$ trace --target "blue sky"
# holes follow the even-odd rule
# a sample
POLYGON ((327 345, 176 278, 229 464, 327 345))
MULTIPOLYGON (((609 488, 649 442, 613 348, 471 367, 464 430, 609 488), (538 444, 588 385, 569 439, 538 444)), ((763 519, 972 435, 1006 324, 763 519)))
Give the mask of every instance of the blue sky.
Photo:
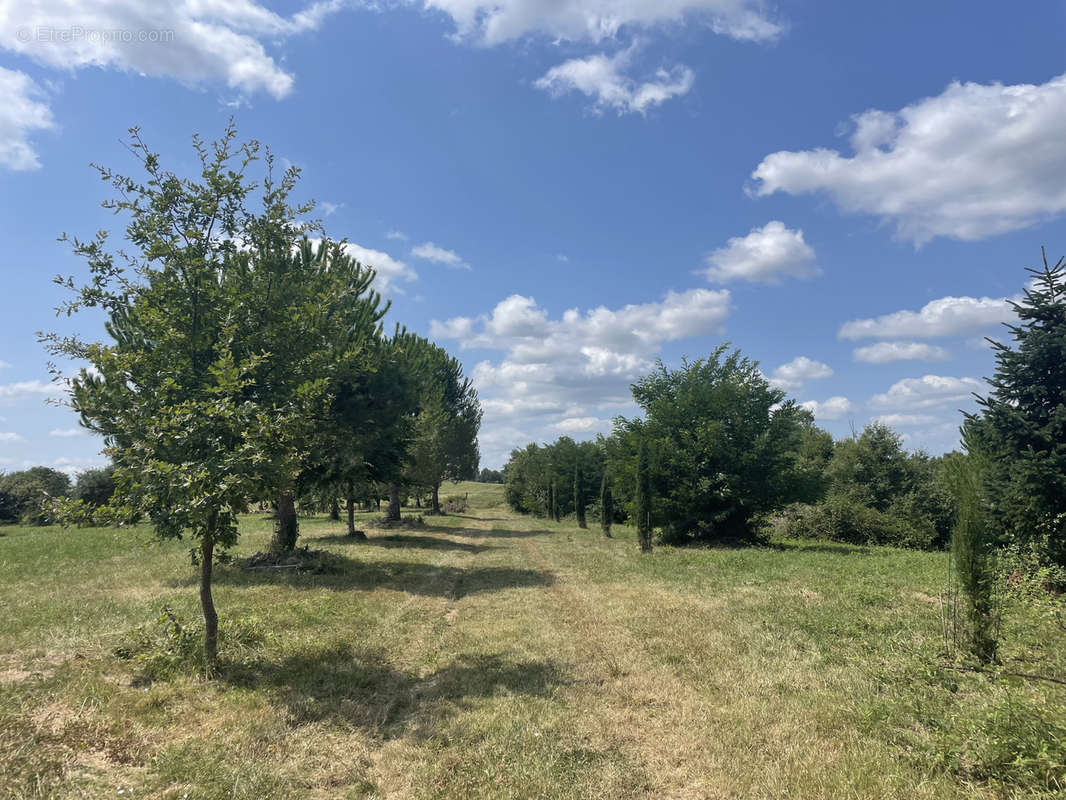
POLYGON ((449 0, 413 3, 101 0, 0 2, 0 226, 5 290, 0 321, 0 470, 41 463, 73 471, 100 462, 100 442, 83 433, 69 410, 44 405, 51 388, 36 330, 73 327, 92 335, 99 319, 55 320, 53 275, 83 269, 55 237, 121 227, 98 203, 110 195, 88 163, 134 169, 121 141, 132 124, 178 173, 194 168, 191 134, 216 135, 233 114, 243 138, 257 138, 304 171, 300 193, 317 200, 331 237, 347 237, 355 254, 379 269, 382 289, 394 300, 392 316, 458 354, 478 384, 485 408, 482 465, 499 467, 512 447, 566 433, 579 438, 608 430, 613 415, 632 413, 627 386, 659 356, 671 364, 731 340, 838 437, 881 417, 905 434, 907 445, 939 452, 955 446, 960 414, 993 366, 982 336, 997 335, 1043 244, 1053 259, 1066 252, 1066 63, 1066 3, 1030 0, 1022 12, 998 2, 764 3, 740 0, 449 0))

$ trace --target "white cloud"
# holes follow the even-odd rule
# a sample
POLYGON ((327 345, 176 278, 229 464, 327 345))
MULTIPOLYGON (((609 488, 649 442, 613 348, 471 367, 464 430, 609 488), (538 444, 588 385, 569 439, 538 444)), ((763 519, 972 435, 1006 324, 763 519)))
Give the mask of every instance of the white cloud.
POLYGON ((374 287, 379 291, 386 294, 391 292, 402 293, 403 289, 396 285, 400 282, 411 282, 417 280, 417 275, 416 271, 403 262, 381 251, 363 247, 353 243, 346 243, 344 247, 347 254, 365 266, 369 266, 375 269, 376 275, 374 287))
POLYGON ((793 391, 799 389, 805 381, 825 378, 833 375, 833 371, 827 364, 802 356, 798 356, 791 361, 778 366, 773 372, 769 379, 770 384, 782 389, 793 391))
POLYGON ((988 387, 983 381, 968 377, 953 377, 928 375, 918 378, 903 379, 893 384, 886 393, 874 395, 870 401, 870 407, 889 411, 903 411, 970 402, 974 392, 987 391, 988 387))
MULTIPOLYGON (((602 306, 584 311, 571 309, 554 319, 530 297, 515 294, 499 302, 489 314, 431 322, 432 337, 457 340, 461 347, 503 350, 503 357, 499 361, 483 360, 470 371, 485 408, 484 430, 490 433, 506 425, 553 439, 561 430, 574 434, 591 432, 578 429, 583 425, 594 425, 588 420, 632 412, 630 383, 653 368, 654 360, 665 342, 719 333, 732 308, 729 291, 698 288, 682 292, 669 292, 661 301, 609 309, 602 306)), ((486 463, 497 463, 512 448, 530 440, 506 442, 506 452, 490 452, 482 436, 482 445, 486 463)))
POLYGON ((941 422, 936 416, 925 414, 915 414, 893 413, 881 415, 874 417, 872 421, 881 423, 890 427, 909 427, 930 425, 941 422))
POLYGON ((173 78, 187 85, 221 82, 246 94, 265 92, 278 99, 290 94, 294 80, 265 49, 264 44, 320 27, 325 18, 345 5, 344 0, 319 1, 286 18, 253 0, 108 0, 39 0, 33 3, 5 3, 0 6, 0 46, 48 67, 64 70, 84 68, 109 68, 145 76, 173 78))
POLYGON ((834 396, 822 401, 807 401, 800 403, 800 406, 811 411, 817 420, 837 420, 842 418, 853 410, 853 406, 847 397, 841 396, 834 396))
POLYGON ((575 90, 593 99, 592 111, 613 111, 619 114, 630 113, 646 114, 649 109, 690 91, 694 81, 694 72, 686 66, 676 65, 668 69, 661 67, 644 81, 638 81, 624 73, 629 68, 634 47, 611 55, 600 53, 581 58, 571 59, 551 69, 533 84, 557 97, 575 90))
POLYGON ((472 268, 457 253, 439 246, 430 241, 413 247, 410 254, 417 258, 443 264, 450 268, 470 270, 472 268))
POLYGON ((581 433, 585 434, 596 433, 606 433, 612 429, 612 420, 588 416, 583 417, 567 417, 552 425, 553 429, 564 434, 581 433))
POLYGON ((53 117, 43 92, 26 74, 0 67, 0 123, 0 165, 15 171, 33 170, 40 167, 40 163, 29 136, 35 131, 54 128, 53 117))
POLYGON ((1015 316, 1007 298, 981 298, 948 296, 931 301, 917 311, 902 310, 876 318, 859 319, 846 322, 840 329, 837 336, 842 339, 885 338, 933 338, 966 334, 1014 320, 1015 316))
POLYGON ((60 438, 68 438, 81 436, 86 433, 86 429, 74 427, 76 428, 58 429, 54 429, 50 431, 48 435, 51 437, 60 438))
POLYGON ((330 216, 343 207, 344 203, 334 203, 326 201, 321 201, 319 205, 326 216, 330 216))
POLYGON ((854 360, 876 364, 881 364, 903 360, 942 361, 949 359, 951 355, 944 348, 920 342, 898 341, 887 341, 856 348, 853 352, 854 360))
POLYGON ((898 235, 919 245, 938 235, 972 241, 1030 226, 1066 211, 1066 149, 1061 146, 1066 124, 1066 74, 1039 85, 952 83, 938 96, 922 99, 897 111, 869 110, 855 116, 851 145, 854 155, 846 156, 835 150, 779 151, 766 156, 752 174, 754 194, 767 195, 780 191, 796 195, 826 191, 844 213, 870 213, 895 224, 898 235))
POLYGON ((35 395, 54 396, 61 393, 61 388, 54 384, 37 380, 30 380, 0 385, 0 400, 12 400, 35 395))
POLYGON ((409 237, 401 231, 393 229, 386 233, 386 238, 393 240, 406 241, 409 237))
POLYGON ((790 230, 782 222, 775 220, 769 222, 761 228, 753 228, 747 236, 730 238, 725 247, 716 250, 706 256, 707 268, 704 273, 709 281, 721 283, 739 280, 768 284, 779 284, 786 278, 809 278, 821 274, 813 248, 804 241, 803 230, 790 230))
POLYGON ((0 369, 10 368, 11 364, 5 361, 1 360, 0 361, 0 369))
POLYGON ((443 12, 451 17, 456 27, 456 38, 472 40, 482 45, 493 45, 535 34, 541 34, 556 40, 597 42, 616 37, 624 27, 630 31, 660 27, 666 23, 680 23, 689 18, 696 22, 707 22, 716 33, 747 41, 767 41, 780 37, 785 27, 763 13, 764 4, 755 0, 569 0, 565 3, 554 0, 427 0, 426 6, 443 12))
POLYGON ((17 433, 13 432, 0 432, 0 442, 7 442, 22 441, 23 437, 17 433))

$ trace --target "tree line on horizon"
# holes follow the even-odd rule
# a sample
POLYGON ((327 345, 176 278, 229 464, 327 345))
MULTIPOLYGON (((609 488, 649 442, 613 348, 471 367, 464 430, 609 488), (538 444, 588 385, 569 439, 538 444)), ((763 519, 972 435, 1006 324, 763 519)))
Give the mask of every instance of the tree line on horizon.
POLYGON ((872 423, 861 432, 838 441, 814 424, 813 416, 765 379, 757 364, 725 344, 703 358, 671 368, 661 363, 630 387, 643 416, 615 418, 612 434, 581 443, 564 436, 549 444, 531 443, 512 452, 504 468, 506 500, 513 510, 558 520, 570 515, 584 528, 587 513, 599 519, 605 536, 615 521, 634 524, 641 551, 651 551, 652 531, 663 544, 747 545, 767 540, 773 530, 785 536, 926 549, 951 549, 955 577, 965 594, 974 652, 984 664, 995 658, 995 596, 1007 562, 1013 571, 1039 574, 1039 584, 1066 590, 1066 258, 1051 266, 1045 255, 1019 301, 1011 303, 1019 322, 1007 325, 1012 344, 989 340, 997 357, 988 395, 978 397, 978 411, 962 416, 960 450, 936 457, 904 450, 901 437, 884 424, 872 423))

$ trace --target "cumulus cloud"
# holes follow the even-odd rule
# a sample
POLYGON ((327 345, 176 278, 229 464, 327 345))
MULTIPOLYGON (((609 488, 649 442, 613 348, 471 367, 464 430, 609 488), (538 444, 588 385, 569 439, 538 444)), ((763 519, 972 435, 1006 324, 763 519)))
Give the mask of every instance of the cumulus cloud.
POLYGON ((666 23, 678 23, 687 19, 708 23, 716 33, 745 41, 767 41, 777 39, 784 31, 784 26, 764 13, 765 4, 753 0, 614 0, 483 0, 427 0, 427 7, 441 11, 450 16, 456 26, 456 37, 485 45, 493 45, 538 33, 557 40, 597 42, 615 37, 622 29, 639 30, 659 27, 666 23))
POLYGON ((746 236, 730 238, 725 246, 714 251, 705 257, 707 268, 704 272, 709 281, 723 283, 739 280, 768 284, 778 284, 787 278, 809 278, 821 274, 813 248, 804 241, 803 230, 790 230, 782 222, 774 220, 759 228, 753 228, 746 236))
POLYGON ((439 246, 430 241, 413 247, 410 254, 417 258, 441 264, 453 269, 459 269, 470 270, 471 268, 456 252, 439 246))
POLYGON ((644 115, 650 109, 678 96, 689 93, 694 81, 694 72, 686 66, 676 65, 668 69, 661 67, 643 81, 639 81, 624 73, 630 66, 633 47, 612 55, 597 53, 584 58, 575 58, 553 67, 543 76, 535 82, 535 86, 557 96, 575 91, 593 99, 592 110, 596 112, 613 111, 619 114, 634 113, 644 115))
MULTIPOLYGON (((729 291, 700 289, 668 293, 659 301, 610 309, 602 306, 588 310, 570 309, 555 319, 531 297, 513 295, 499 302, 488 314, 432 322, 430 333, 434 338, 456 340, 462 348, 481 348, 503 351, 500 360, 482 360, 470 371, 485 408, 484 430, 493 432, 503 425, 540 433, 550 438, 563 430, 572 434, 587 433, 579 428, 604 418, 633 409, 629 385, 654 367, 654 360, 664 343, 721 332, 732 307, 729 291)), ((482 445, 487 464, 506 457, 506 452, 489 452, 483 436, 482 445)), ((524 442, 509 441, 508 448, 524 442)))
POLYGON ((291 92, 295 79, 267 52, 264 44, 318 28, 327 16, 345 6, 344 0, 326 0, 314 3, 290 16, 283 16, 252 0, 82 0, 75 4, 62 0, 39 0, 33 3, 7 3, 0 5, 0 46, 48 67, 64 70, 84 68, 109 68, 144 76, 172 78, 188 85, 220 82, 245 94, 264 92, 280 100, 291 92))
POLYGON ((1015 314, 1007 298, 977 298, 965 296, 959 297, 948 296, 931 301, 917 311, 903 310, 874 318, 852 320, 842 325, 837 336, 842 339, 885 338, 933 338, 967 334, 1015 319, 1015 314))
POLYGON ((857 348, 852 352, 855 360, 868 363, 881 364, 902 360, 943 361, 950 358, 948 351, 941 347, 919 342, 905 341, 887 341, 857 348))
POLYGON ((987 391, 988 387, 983 381, 969 377, 952 377, 932 375, 926 375, 919 378, 907 378, 894 383, 887 392, 873 396, 868 404, 874 409, 900 412, 969 402, 975 392, 987 391))
POLYGON ((35 396, 56 396, 62 391, 57 385, 39 380, 30 380, 0 385, 0 400, 13 400, 35 396))
POLYGON ((854 116, 850 156, 833 149, 775 152, 765 157, 752 174, 754 194, 764 196, 780 191, 795 195, 822 192, 828 194, 843 212, 873 214, 895 225, 898 236, 919 245, 937 236, 973 241, 1022 228, 1061 214, 1066 208, 1066 149, 1061 146, 1062 132, 1066 127, 1066 74, 1042 84, 953 83, 939 95, 923 99, 896 111, 871 109, 854 116))
POLYGON ((936 416, 928 414, 918 414, 892 413, 890 414, 885 414, 874 417, 872 421, 877 422, 890 427, 910 427, 930 425, 939 423, 941 421, 936 416))
POLYGON ((0 442, 7 442, 22 441, 22 436, 17 433, 13 432, 0 432, 0 442))
POLYGON ((0 165, 15 171, 24 171, 40 168, 40 162, 30 139, 32 132, 54 128, 54 119, 41 88, 24 73, 0 67, 0 97, 4 98, 0 106, 0 165))
POLYGON ((833 370, 826 364, 801 355, 791 361, 778 366, 769 377, 769 382, 776 387, 793 392, 801 387, 805 381, 825 378, 833 375, 833 370))
POLYGON ((834 396, 822 401, 807 401, 800 403, 800 406, 811 411, 817 420, 839 420, 845 416, 853 410, 853 405, 846 396, 834 396))
POLYGON ((54 429, 50 431, 48 435, 55 438, 69 438, 81 436, 86 433, 86 429, 74 427, 75 428, 59 429, 54 429))
POLYGON ((612 429, 612 420, 589 416, 583 417, 567 417, 552 425, 552 428, 562 434, 579 434, 606 433, 612 429))
POLYGON ((398 284, 402 282, 411 282, 417 280, 417 272, 401 260, 396 259, 384 252, 368 248, 352 243, 346 243, 344 247, 347 254, 364 265, 374 268, 376 274, 374 287, 384 294, 404 292, 398 284))

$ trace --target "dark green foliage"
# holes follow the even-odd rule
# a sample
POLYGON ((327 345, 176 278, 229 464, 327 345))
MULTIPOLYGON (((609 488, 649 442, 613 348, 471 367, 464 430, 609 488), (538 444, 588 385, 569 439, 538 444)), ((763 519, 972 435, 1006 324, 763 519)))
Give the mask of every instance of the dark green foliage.
POLYGON ((894 513, 878 511, 846 495, 833 495, 818 505, 798 505, 789 507, 783 515, 784 521, 783 532, 787 537, 816 539, 862 545, 878 545, 927 549, 931 546, 935 532, 925 524, 916 528, 900 519, 894 513))
POLYGON ((638 444, 634 495, 634 514, 636 522, 638 540, 641 552, 652 552, 652 532, 651 517, 652 511, 650 462, 647 443, 642 436, 638 444))
POLYGON ((998 613, 996 593, 996 571, 994 563, 995 539, 988 521, 985 476, 988 467, 985 458, 975 450, 965 457, 954 459, 949 472, 957 503, 957 517, 951 542, 953 567, 952 576, 963 593, 970 650, 980 663, 987 664, 995 659, 998 646, 998 613))
POLYGON ((40 466, 0 476, 0 522, 18 522, 29 525, 43 525, 52 523, 51 500, 67 496, 72 492, 69 478, 65 474, 47 467, 40 466))
POLYGON ((786 532, 792 536, 809 536, 837 541, 929 549, 947 546, 954 518, 954 500, 944 477, 944 458, 933 459, 923 453, 908 453, 903 449, 901 437, 884 424, 871 423, 860 434, 837 442, 825 470, 826 500, 818 507, 793 511, 786 519, 786 532))
POLYGON ((578 466, 574 472, 573 487, 575 514, 579 528, 587 529, 585 498, 581 470, 578 466))
POLYGON ((604 536, 610 538, 613 513, 613 499, 607 472, 604 470, 600 491, 600 513, 601 529, 604 536))
POLYGON ((1066 566, 1066 259, 1050 267, 1045 254, 1042 268, 1028 270, 1034 280, 1020 302, 1012 303, 1019 320, 1017 325, 1008 325, 1013 345, 991 342, 996 355, 996 370, 989 382, 992 388, 990 395, 978 399, 980 412, 967 416, 964 426, 965 438, 988 457, 987 479, 991 502, 989 516, 1002 541, 1039 546, 1048 561, 1066 566))
POLYGON ((769 385, 755 363, 722 345, 707 358, 683 363, 678 370, 662 365, 632 386, 634 398, 645 412, 645 419, 639 423, 621 418, 616 421, 610 468, 618 476, 632 475, 641 442, 649 448, 648 461, 652 469, 651 490, 655 497, 655 519, 662 529, 663 540, 673 543, 753 541, 762 516, 793 501, 805 500, 817 487, 816 466, 799 455, 812 415, 769 385))
POLYGON ((484 483, 504 484, 505 480, 504 472, 501 470, 494 470, 487 468, 483 468, 478 474, 477 481, 484 483))
POLYGON ((113 470, 109 467, 86 470, 78 475, 73 491, 73 499, 78 500, 93 508, 98 508, 109 503, 115 490, 115 483, 113 470))

